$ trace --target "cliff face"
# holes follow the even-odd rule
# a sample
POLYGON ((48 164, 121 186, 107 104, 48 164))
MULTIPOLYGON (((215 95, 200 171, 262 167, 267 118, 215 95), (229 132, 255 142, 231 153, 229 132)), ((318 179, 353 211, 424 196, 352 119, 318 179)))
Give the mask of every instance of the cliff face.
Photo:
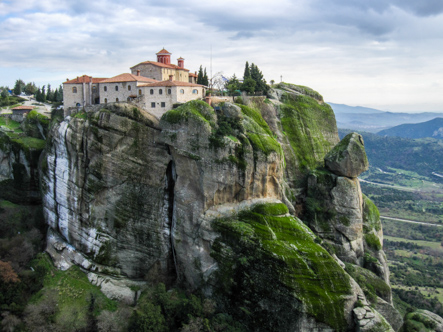
POLYGON ((376 208, 361 194, 358 179, 335 175, 323 167, 323 158, 339 141, 333 112, 317 93, 307 88, 282 84, 274 91, 272 100, 253 100, 246 106, 225 103, 214 109, 203 102, 194 101, 167 112, 160 121, 146 112, 125 104, 117 105, 70 117, 52 127, 41 179, 45 217, 50 227, 47 250, 59 268, 65 269, 74 264, 82 266, 92 281, 98 283, 106 279, 116 286, 108 289, 108 295, 122 298, 136 296, 124 285, 139 280, 171 284, 177 282, 190 290, 200 289, 250 328, 261 330, 297 331, 315 328, 323 331, 338 330, 387 331, 391 327, 376 310, 368 307, 363 315, 355 313, 354 307, 359 300, 364 304, 369 293, 352 279, 369 272, 367 279, 378 278, 387 286, 375 295, 386 300, 387 312, 391 306, 389 276, 380 241, 382 234, 376 208))

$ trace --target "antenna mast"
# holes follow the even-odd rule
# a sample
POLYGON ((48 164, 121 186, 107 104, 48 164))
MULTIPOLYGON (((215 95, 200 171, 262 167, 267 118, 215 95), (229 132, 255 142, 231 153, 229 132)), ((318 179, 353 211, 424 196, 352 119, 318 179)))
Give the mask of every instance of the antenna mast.
POLYGON ((212 91, 212 86, 213 84, 212 79, 213 81, 212 70, 212 43, 210 46, 210 78, 211 76, 210 82, 211 80, 210 84, 210 88, 212 91))

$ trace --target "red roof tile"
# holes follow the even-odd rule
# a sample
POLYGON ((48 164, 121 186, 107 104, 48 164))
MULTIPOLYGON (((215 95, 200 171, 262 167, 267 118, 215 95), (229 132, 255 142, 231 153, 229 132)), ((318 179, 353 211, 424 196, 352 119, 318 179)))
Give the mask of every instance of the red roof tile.
POLYGON ((152 83, 157 82, 157 80, 151 79, 143 76, 139 76, 127 73, 123 73, 114 77, 106 79, 100 82, 101 83, 108 83, 129 82, 141 82, 152 83))
POLYGON ((167 50, 163 48, 162 50, 161 50, 157 53, 155 54, 171 54, 171 53, 167 51, 167 50))
POLYGON ((62 84, 73 84, 88 83, 91 81, 91 77, 92 79, 92 83, 98 83, 106 79, 107 78, 92 78, 93 77, 86 75, 82 75, 84 76, 81 76, 71 80, 68 80, 62 84))
POLYGON ((192 77, 196 77, 197 79, 198 75, 193 73, 189 73, 189 76, 192 77))
POLYGON ((34 106, 30 106, 23 105, 19 106, 12 108, 12 110, 30 110, 34 109, 34 106))
POLYGON ((147 87, 168 86, 181 86, 200 87, 204 87, 203 85, 186 82, 176 81, 164 80, 166 81, 155 82, 157 83, 152 83, 140 84, 139 86, 143 87, 147 87))
POLYGON ((156 66, 165 68, 176 69, 180 70, 189 71, 189 69, 187 69, 177 66, 179 65, 170 64, 166 64, 158 62, 152 61, 144 61, 146 62, 142 62, 130 68, 132 69, 140 65, 145 64, 151 64, 156 66))

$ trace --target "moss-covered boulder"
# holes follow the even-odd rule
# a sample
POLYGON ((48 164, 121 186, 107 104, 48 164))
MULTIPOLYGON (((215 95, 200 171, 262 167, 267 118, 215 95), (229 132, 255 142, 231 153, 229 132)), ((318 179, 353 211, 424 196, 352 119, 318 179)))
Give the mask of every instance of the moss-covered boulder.
POLYGON ((258 203, 231 216, 213 220, 213 228, 221 234, 214 242, 211 255, 218 264, 218 269, 213 275, 214 294, 231 314, 247 324, 249 330, 262 331, 303 331, 316 328, 320 331, 330 328, 340 331, 349 329, 352 324, 352 314, 351 309, 357 298, 352 289, 350 278, 328 252, 319 245, 316 236, 299 220, 289 215, 287 207, 280 203, 258 203))
POLYGON ((351 177, 356 177, 360 174, 368 169, 369 165, 364 146, 364 142, 362 136, 356 133, 350 133, 341 140, 339 144, 334 147, 325 157, 325 166, 334 173, 340 176, 351 177))

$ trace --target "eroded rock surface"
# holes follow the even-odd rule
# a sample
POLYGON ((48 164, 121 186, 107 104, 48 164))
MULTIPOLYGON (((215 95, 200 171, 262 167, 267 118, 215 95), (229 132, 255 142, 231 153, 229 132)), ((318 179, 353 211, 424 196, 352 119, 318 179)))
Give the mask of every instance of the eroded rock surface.
POLYGON ((341 140, 325 157, 325 166, 332 172, 337 175, 354 178, 368 169, 369 165, 364 146, 363 137, 356 133, 350 133, 341 140))

